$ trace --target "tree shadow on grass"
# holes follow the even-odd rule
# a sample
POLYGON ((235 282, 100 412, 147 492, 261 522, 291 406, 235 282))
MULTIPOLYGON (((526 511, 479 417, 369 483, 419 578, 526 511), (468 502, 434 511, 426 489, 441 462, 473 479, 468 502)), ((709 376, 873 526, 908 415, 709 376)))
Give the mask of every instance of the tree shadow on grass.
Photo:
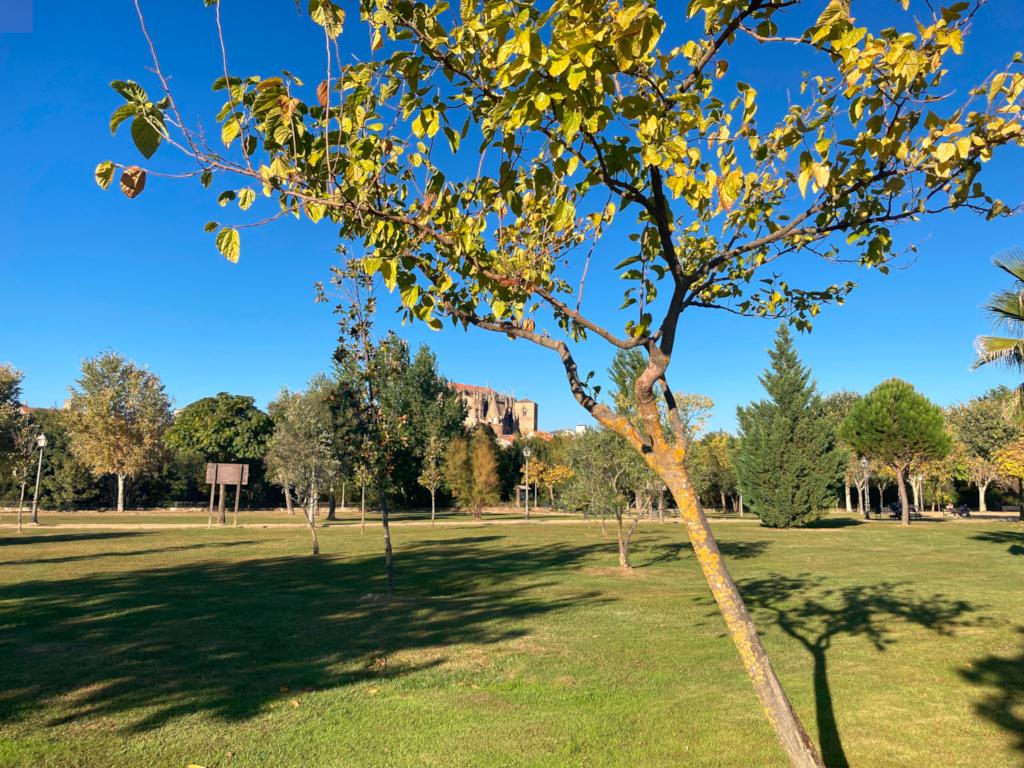
POLYGON ((1016 738, 1016 749, 1024 753, 1024 627, 1018 627, 1017 632, 1021 634, 1021 644, 1015 655, 991 655, 975 660, 966 668, 959 671, 963 678, 971 683, 991 689, 984 698, 975 704, 975 712, 1006 730, 1016 738))
POLYGON ((813 660, 813 678, 820 751, 828 768, 848 768, 849 764, 843 747, 835 714, 827 664, 827 655, 833 640, 842 636, 861 636, 871 642, 878 651, 884 651, 895 642, 888 630, 889 623, 896 620, 926 628, 943 635, 950 635, 958 628, 972 623, 962 617, 976 610, 970 603, 938 594, 922 597, 909 590, 905 584, 888 582, 839 588, 827 588, 823 579, 805 575, 794 577, 774 575, 763 579, 747 580, 740 584, 741 593, 752 613, 765 615, 805 648, 813 660))
POLYGON ((295 557, 234 561, 212 561, 63 580, 23 582, 0 587, 0 674, 0 724, 35 717, 42 706, 58 711, 48 725, 88 718, 122 716, 126 732, 149 730, 185 714, 200 712, 228 721, 247 719, 302 689, 330 689, 403 674, 445 663, 447 648, 454 644, 492 644, 524 636, 529 619, 601 599, 591 590, 557 598, 542 592, 552 574, 571 568, 601 546, 517 546, 493 536, 407 545, 396 559, 399 594, 390 599, 381 596, 385 589, 377 554, 357 559, 295 557))
MULTIPOLYGON (((642 568, 652 566, 680 558, 684 552, 692 552, 692 545, 688 542, 683 541, 643 547, 643 551, 652 553, 652 557, 645 562, 639 564, 635 567, 642 568)), ((768 546, 768 542, 761 541, 743 542, 718 541, 718 547, 722 554, 728 558, 737 560, 757 557, 764 553, 768 546)))
POLYGON ((73 533, 52 534, 46 533, 27 532, 13 536, 0 537, 0 548, 15 545, 29 545, 51 543, 63 543, 100 540, 153 535, 155 531, 103 532, 73 533))
POLYGON ((1009 554, 1019 556, 1024 556, 1024 532, 1004 531, 989 531, 971 537, 973 540, 997 544, 1005 544, 1009 545, 1007 550, 1009 554))
POLYGON ((0 566, 29 566, 43 564, 63 564, 81 561, 92 561, 100 559, 122 557, 136 557, 175 552, 191 551, 205 549, 223 549, 256 544, 260 542, 255 539, 222 542, 202 543, 133 550, 120 550, 86 553, 45 558, 23 559, 0 561, 0 566))
POLYGON ((836 529, 860 526, 866 523, 863 519, 847 517, 830 517, 826 516, 813 521, 806 525, 805 528, 812 529, 836 529))

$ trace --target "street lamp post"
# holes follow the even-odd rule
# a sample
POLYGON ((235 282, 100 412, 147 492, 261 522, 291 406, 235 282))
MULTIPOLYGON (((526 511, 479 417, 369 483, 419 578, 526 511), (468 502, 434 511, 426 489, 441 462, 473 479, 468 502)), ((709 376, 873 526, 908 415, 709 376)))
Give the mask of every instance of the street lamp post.
POLYGON ((860 463, 862 470, 861 499, 862 513, 865 519, 870 519, 870 499, 868 473, 868 467, 869 463, 866 457, 861 456, 860 463))
POLYGON ((31 513, 31 522, 36 525, 38 524, 38 512, 37 508, 38 496, 41 474, 41 470, 43 455, 43 451, 47 444, 47 438, 42 432, 36 439, 36 444, 39 449, 39 458, 37 468, 37 474, 34 491, 31 513))
POLYGON ((529 461, 531 454, 531 450, 529 447, 525 447, 522 452, 525 459, 525 486, 526 490, 525 499, 525 519, 530 520, 530 490, 529 467, 529 461))

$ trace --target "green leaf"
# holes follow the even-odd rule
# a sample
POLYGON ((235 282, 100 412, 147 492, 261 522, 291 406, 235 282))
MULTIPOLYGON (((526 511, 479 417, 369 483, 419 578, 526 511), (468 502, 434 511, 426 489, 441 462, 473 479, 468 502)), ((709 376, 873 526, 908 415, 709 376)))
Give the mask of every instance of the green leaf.
POLYGON ((581 124, 581 114, 577 111, 569 111, 564 114, 562 122, 563 131, 567 140, 571 141, 579 131, 581 124))
POLYGON ((204 169, 200 175, 200 179, 201 185, 205 188, 209 188, 212 181, 213 173, 208 169, 204 169))
POLYGON ((256 194, 254 190, 247 187, 238 191, 238 205, 241 210, 247 210, 252 205, 256 198, 256 194))
POLYGON ((305 210, 308 217, 314 224, 319 222, 323 217, 326 211, 326 205, 322 203, 316 203, 310 202, 305 205, 305 210))
POLYGON ((219 195, 217 200, 218 204, 222 207, 226 206, 228 203, 236 199, 236 193, 231 190, 226 190, 219 195))
POLYGON ((115 171, 115 167, 112 161, 103 161, 96 166, 95 173, 95 179, 97 184, 104 190, 108 189, 112 182, 115 171))
POLYGON ((111 134, 114 135, 120 124, 137 113, 138 109, 137 105, 133 104, 125 104, 117 108, 112 115, 109 124, 111 134))
POLYGON ((161 136, 158 130, 150 123, 148 119, 140 115, 133 120, 131 128, 131 134, 136 147, 143 156, 148 159, 156 152, 161 140, 161 136))
POLYGON ((204 231, 208 233, 212 232, 218 228, 219 224, 215 221, 209 221, 204 226, 204 231))
POLYGON ((233 263, 237 263, 240 253, 240 237, 238 231, 233 228, 225 227, 220 230, 216 237, 216 245, 221 254, 226 258, 233 263))
POLYGON ((334 3, 329 0, 309 0, 308 11, 311 19, 324 28, 328 36, 332 39, 337 38, 342 32, 345 19, 345 12, 334 3))
POLYGON ((822 27, 830 27, 837 22, 842 21, 848 22, 851 20, 850 11, 850 0, 830 0, 822 12, 817 21, 817 26, 822 27))
POLYGON ((115 80, 110 83, 111 87, 119 94, 129 101, 144 103, 149 102, 150 100, 145 90, 135 82, 130 80, 125 81, 115 80))
POLYGON ((226 147, 230 147, 233 140, 240 134, 241 128, 241 124, 235 115, 231 115, 223 124, 221 133, 222 141, 226 147))

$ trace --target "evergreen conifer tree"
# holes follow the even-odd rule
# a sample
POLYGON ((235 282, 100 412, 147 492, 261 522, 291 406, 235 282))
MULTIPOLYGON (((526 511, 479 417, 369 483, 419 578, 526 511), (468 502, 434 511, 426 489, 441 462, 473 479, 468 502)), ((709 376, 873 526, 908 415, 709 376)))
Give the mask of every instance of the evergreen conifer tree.
POLYGON ((771 367, 759 378, 769 398, 737 409, 741 442, 735 461, 738 486, 745 500, 761 519, 762 524, 771 527, 803 526, 821 517, 833 502, 833 488, 841 470, 842 457, 835 447, 835 437, 821 406, 821 401, 808 369, 801 364, 786 326, 782 324, 778 330, 774 349, 769 352, 771 367))

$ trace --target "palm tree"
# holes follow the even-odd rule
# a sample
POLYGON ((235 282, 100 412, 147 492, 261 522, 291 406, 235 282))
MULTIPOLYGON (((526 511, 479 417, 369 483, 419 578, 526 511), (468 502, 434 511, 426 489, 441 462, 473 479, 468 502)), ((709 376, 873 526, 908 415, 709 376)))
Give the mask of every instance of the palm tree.
MULTIPOLYGON (((997 362, 1019 370, 1024 370, 1024 251, 1014 250, 993 259, 994 265, 1012 277, 1015 283, 1012 288, 998 292, 992 296, 985 306, 997 328, 1005 328, 1012 336, 979 336, 975 341, 976 359, 972 367, 977 368, 987 364, 997 362)), ((1010 399, 1012 410, 1018 418, 1024 418, 1024 382, 1015 388, 1010 399)))

